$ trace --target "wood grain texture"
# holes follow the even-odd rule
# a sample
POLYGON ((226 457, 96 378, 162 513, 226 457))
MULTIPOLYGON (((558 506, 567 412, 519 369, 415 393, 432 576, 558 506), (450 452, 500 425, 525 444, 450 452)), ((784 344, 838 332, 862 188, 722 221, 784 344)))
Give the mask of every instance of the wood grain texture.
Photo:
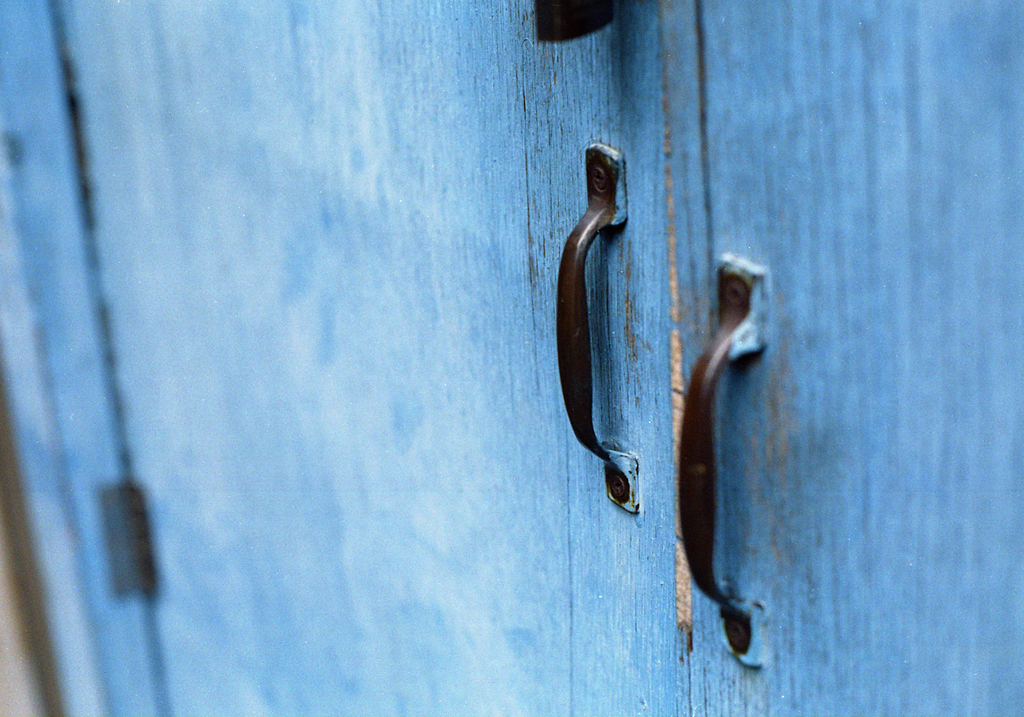
POLYGON ((715 252, 734 251, 771 267, 776 315, 766 355, 728 377, 720 406, 723 436, 721 477, 723 570, 742 595, 764 601, 769 618, 767 663, 759 672, 741 672, 715 643, 713 610, 705 599, 695 603, 695 650, 705 669, 700 714, 1009 714, 1021 709, 1024 578, 1018 557, 1024 502, 1020 480, 1024 463, 1021 441, 1024 355, 1018 335, 1024 322, 1022 246, 1024 88, 1024 14, 1017 3, 868 3, 809 1, 742 3, 703 1, 709 199, 715 252))
POLYGON ((158 616, 172 709, 177 713, 606 714, 674 712, 680 642, 675 628, 668 275, 658 17, 656 5, 626 4, 612 27, 567 45, 536 45, 529 2, 495 4, 474 13, 456 3, 109 3, 96 0, 63 6, 82 104, 103 296, 108 305, 132 459, 150 497, 162 585, 158 616), (596 139, 624 151, 632 214, 624 231, 591 252, 599 431, 641 457, 643 515, 637 520, 606 500, 600 464, 573 441, 558 393, 554 337, 555 272, 562 242, 585 206, 582 149, 596 139))
MULTIPOLYGON (((700 36, 697 30, 697 10, 693 2, 661 2, 659 7, 661 34, 661 94, 664 111, 663 156, 663 181, 666 188, 666 240, 670 265, 670 330, 662 339, 669 349, 676 375, 672 382, 673 398, 675 403, 672 446, 674 481, 676 476, 675 459, 689 370, 711 336, 711 281, 712 275, 701 126, 701 110, 703 97, 700 36)), ((676 715, 691 715, 700 710, 706 695, 706 657, 693 651, 694 630, 706 625, 708 621, 694 623, 694 610, 703 598, 694 594, 683 551, 677 548, 677 614, 680 643, 677 660, 680 664, 676 687, 676 715)), ((676 517, 676 534, 680 536, 677 507, 672 506, 676 517)), ((679 499, 673 489, 673 504, 679 499)))

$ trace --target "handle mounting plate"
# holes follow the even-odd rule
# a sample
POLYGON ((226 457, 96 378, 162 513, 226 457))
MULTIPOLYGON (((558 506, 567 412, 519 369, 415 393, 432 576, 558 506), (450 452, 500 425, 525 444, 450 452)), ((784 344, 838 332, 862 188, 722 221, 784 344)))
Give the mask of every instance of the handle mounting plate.
POLYGON ((634 513, 639 513, 638 478, 638 460, 633 454, 607 449, 609 458, 605 466, 606 491, 609 499, 627 511, 634 513))
POLYGON ((733 361, 743 356, 760 352, 765 346, 765 326, 767 310, 766 289, 766 269, 746 259, 726 252, 719 261, 720 279, 725 282, 734 276, 745 284, 749 292, 749 311, 733 332, 728 352, 728 360, 733 361))

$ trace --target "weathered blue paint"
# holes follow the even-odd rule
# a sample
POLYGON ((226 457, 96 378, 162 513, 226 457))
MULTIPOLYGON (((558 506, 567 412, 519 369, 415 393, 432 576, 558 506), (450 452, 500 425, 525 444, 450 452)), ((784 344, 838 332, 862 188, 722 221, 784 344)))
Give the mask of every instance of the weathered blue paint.
POLYGON ((1024 13, 1018 3, 733 2, 704 0, 701 15, 706 85, 706 141, 709 233, 713 252, 732 251, 772 269, 775 324, 763 355, 725 376, 719 414, 724 438, 720 472, 723 572, 739 592, 765 601, 765 667, 742 675, 721 647, 713 607, 695 595, 693 662, 703 666, 705 680, 691 682, 699 714, 1011 714, 1024 702, 1020 645, 1024 633, 1024 575, 1018 555, 1024 510, 1021 416, 1024 349, 1014 337, 1024 323, 1023 252, 1024 13))
POLYGON ((98 490, 118 479, 120 470, 88 252, 65 89, 51 14, 46 3, 13 0, 0 4, 0 129, 4 137, 0 224, 0 331, 13 423, 41 571, 66 709, 72 714, 150 714, 156 710, 146 622, 147 606, 134 600, 112 601, 103 546, 98 490))
MULTIPOLYGON (((123 397, 124 428, 137 478, 149 495, 161 584, 155 612, 171 711, 182 714, 335 713, 673 713, 680 641, 674 626, 672 457, 668 377, 664 196, 657 7, 626 6, 610 28, 564 46, 536 44, 528 3, 499 4, 480 14, 455 3, 416 3, 400 8, 363 3, 61 3, 80 99, 97 257, 93 271, 109 311, 114 377, 123 397), (600 242, 591 261, 601 433, 638 456, 646 476, 643 523, 606 501, 600 466, 576 447, 561 409, 554 346, 555 273, 562 242, 582 208, 581 152, 593 140, 616 146, 646 181, 630 182, 631 200, 651 209, 632 218, 614 243, 600 242)), ((111 683, 109 712, 143 714, 150 709, 124 706, 135 686, 111 683)), ((90 580, 100 585, 102 566, 84 563, 90 580)), ((85 312, 96 297, 82 297, 70 307, 85 312)), ((120 660, 138 665, 135 651, 123 650, 120 660)), ((93 437, 107 451, 114 439, 93 437)))
POLYGON ((771 2, 621 3, 614 23, 565 46, 535 43, 529 2, 499 4, 474 14, 456 4, 60 2, 80 96, 97 262, 88 257, 52 25, 38 2, 0 6, 0 116, 8 133, 1 261, 4 360, 60 648, 69 704, 82 713, 173 713, 888 714, 1013 713, 1021 702, 1022 578, 1016 552, 1024 502, 1016 477, 1021 473, 1022 263, 1024 18, 1016 4, 771 2), (700 354, 713 324, 715 259, 729 251, 772 269, 769 345, 725 376, 719 409, 722 574, 740 594, 764 601, 763 668, 746 671, 723 648, 716 608, 695 595, 691 652, 675 628, 670 336, 677 335, 683 369, 700 354), (640 521, 604 500, 599 461, 577 448, 561 409, 554 348, 554 288, 560 245, 584 206, 579 154, 593 140, 619 148, 629 160, 630 218, 616 242, 599 242, 590 261, 599 433, 638 456, 644 479, 640 521), (162 588, 154 611, 169 700, 161 704, 159 665, 147 659, 146 606, 110 599, 95 492, 120 470, 109 371, 122 392, 127 449, 151 500, 162 588), (108 305, 114 366, 106 364, 97 304, 108 305))

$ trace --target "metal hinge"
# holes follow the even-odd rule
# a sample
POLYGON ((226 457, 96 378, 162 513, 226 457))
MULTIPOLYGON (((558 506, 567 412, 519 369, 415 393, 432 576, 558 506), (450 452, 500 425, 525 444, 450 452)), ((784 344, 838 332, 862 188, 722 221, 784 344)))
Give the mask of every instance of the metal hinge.
POLYGON ((112 587, 115 595, 124 596, 135 594, 146 596, 156 595, 157 579, 148 513, 144 493, 136 483, 128 481, 101 490, 102 513, 107 546, 112 587))

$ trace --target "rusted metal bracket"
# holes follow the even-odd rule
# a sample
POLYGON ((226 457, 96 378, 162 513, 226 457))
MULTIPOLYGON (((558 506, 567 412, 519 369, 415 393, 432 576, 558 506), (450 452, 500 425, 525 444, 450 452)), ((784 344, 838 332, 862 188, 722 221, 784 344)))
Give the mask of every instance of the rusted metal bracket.
POLYGON ((734 255, 724 255, 718 273, 719 327, 710 345, 695 363, 686 397, 679 447, 679 507, 684 546, 694 582, 703 593, 719 604, 727 643, 735 658, 749 666, 760 666, 760 631, 753 617, 763 612, 758 604, 739 599, 730 587, 720 584, 715 575, 714 564, 717 460, 715 450, 714 406, 718 380, 729 363, 742 356, 761 351, 765 345, 764 330, 766 303, 766 270, 734 255))
POLYGON ((606 145, 594 143, 587 148, 585 157, 588 199, 588 208, 567 239, 559 268, 556 325, 559 371, 564 401, 572 429, 582 445, 605 462, 606 491, 609 499, 626 510, 635 513, 639 511, 638 472, 636 456, 615 450, 610 444, 598 441, 594 430, 592 409, 593 401, 590 330, 585 277, 587 253, 591 244, 601 230, 626 221, 625 164, 620 153, 606 145))

